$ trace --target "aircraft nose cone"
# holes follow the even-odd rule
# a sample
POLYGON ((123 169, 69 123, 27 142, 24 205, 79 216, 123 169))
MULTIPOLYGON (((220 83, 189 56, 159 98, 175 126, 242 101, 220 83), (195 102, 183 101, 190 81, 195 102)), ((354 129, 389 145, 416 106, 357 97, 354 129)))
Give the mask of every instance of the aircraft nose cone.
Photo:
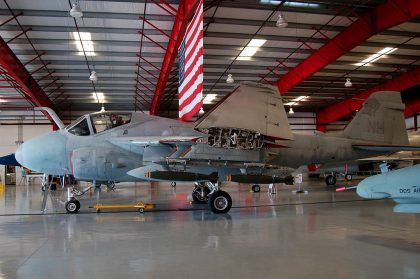
POLYGON ((383 188, 386 182, 386 177, 384 174, 381 174, 366 178, 359 183, 356 189, 357 194, 361 197, 363 198, 370 199, 377 199, 384 198, 388 196, 388 194, 384 193, 384 189, 383 188))
POLYGON ((66 138, 58 132, 55 132, 44 135, 29 140, 20 145, 15 153, 16 159, 21 165, 37 172, 59 175, 63 175, 67 173, 68 168, 67 164, 66 143, 66 138))
POLYGON ((358 185, 356 189, 356 192, 360 197, 368 199, 369 197, 370 199, 369 190, 369 183, 365 183, 367 182, 364 180, 362 180, 358 185))

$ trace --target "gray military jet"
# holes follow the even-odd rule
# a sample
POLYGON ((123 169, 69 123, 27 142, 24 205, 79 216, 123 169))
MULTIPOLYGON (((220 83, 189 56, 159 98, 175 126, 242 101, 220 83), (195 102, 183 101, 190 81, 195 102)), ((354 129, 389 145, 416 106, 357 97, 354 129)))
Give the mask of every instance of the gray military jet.
MULTIPOLYGON (((370 96, 354 119, 342 133, 332 135, 320 133, 309 135, 296 134, 291 131, 281 97, 276 87, 247 83, 240 86, 195 123, 184 123, 176 120, 132 112, 101 112, 89 114, 81 117, 66 127, 52 110, 46 109, 57 124, 59 130, 27 141, 20 146, 15 154, 16 159, 21 165, 38 172, 60 176, 72 174, 78 181, 92 181, 95 185, 134 181, 194 181, 193 199, 198 202, 207 202, 213 213, 224 213, 229 211, 232 205, 232 199, 228 193, 220 189, 222 181, 230 181, 248 183, 268 183, 291 182, 287 178, 293 169, 302 165, 352 160, 404 150, 412 150, 408 141, 403 114, 404 108, 399 92, 378 92, 370 96)), ((66 204, 67 212, 74 213, 80 209, 80 203, 73 197, 66 204)))

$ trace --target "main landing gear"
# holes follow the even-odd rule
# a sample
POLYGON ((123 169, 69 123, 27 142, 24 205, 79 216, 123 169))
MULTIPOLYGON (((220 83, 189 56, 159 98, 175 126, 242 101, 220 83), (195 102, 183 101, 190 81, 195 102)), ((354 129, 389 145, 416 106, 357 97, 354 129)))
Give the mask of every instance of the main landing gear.
POLYGON ((227 192, 220 190, 218 185, 211 182, 196 182, 195 187, 192 193, 192 197, 195 203, 208 203, 209 208, 212 212, 217 214, 222 213, 227 213, 232 206, 232 200, 230 196, 227 192))
POLYGON ((334 186, 336 184, 337 180, 335 175, 331 174, 330 174, 326 176, 325 181, 328 187, 329 186, 334 186))
POLYGON ((261 189, 260 186, 261 185, 255 184, 252 186, 252 192, 258 193, 258 191, 259 193, 261 189))
MULTIPOLYGON (((327 185, 327 187, 334 186, 335 186, 337 182, 337 178, 336 174, 332 173, 333 174, 329 174, 325 177, 325 181, 327 185)), ((343 174, 344 178, 344 180, 348 182, 352 181, 352 174, 348 173, 344 173, 346 174, 343 174)))

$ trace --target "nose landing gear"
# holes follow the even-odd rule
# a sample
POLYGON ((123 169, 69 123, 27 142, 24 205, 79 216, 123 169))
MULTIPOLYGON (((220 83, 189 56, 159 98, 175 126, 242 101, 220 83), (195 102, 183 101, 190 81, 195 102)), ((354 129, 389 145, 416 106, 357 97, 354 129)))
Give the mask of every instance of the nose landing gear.
POLYGON ((79 201, 74 198, 70 199, 72 200, 66 202, 65 206, 67 213, 77 213, 79 211, 80 207, 81 206, 79 201))

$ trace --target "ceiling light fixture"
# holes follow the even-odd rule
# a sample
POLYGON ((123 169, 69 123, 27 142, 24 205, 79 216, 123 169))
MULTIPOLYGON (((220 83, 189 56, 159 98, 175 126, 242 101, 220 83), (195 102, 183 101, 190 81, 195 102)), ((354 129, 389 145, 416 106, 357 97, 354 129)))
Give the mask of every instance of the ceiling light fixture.
POLYGON ((389 54, 397 50, 399 48, 386 47, 376 53, 371 55, 367 58, 358 63, 356 63, 353 65, 360 66, 369 66, 371 62, 372 63, 382 58, 383 58, 387 57, 385 55, 389 54))
POLYGON ((105 109, 103 104, 102 104, 100 112, 105 112, 105 109))
POLYGON ((83 13, 78 2, 76 2, 72 4, 72 7, 69 13, 70 15, 71 16, 75 18, 79 18, 83 16, 83 13))
POLYGON ((90 74, 89 80, 93 81, 94 82, 98 81, 98 79, 96 71, 91 71, 91 76, 90 74))
POLYGON ((252 39, 247 45, 241 52, 237 58, 237 60, 250 60, 253 55, 259 50, 259 48, 265 44, 267 40, 263 39, 252 39))
POLYGON ((352 87, 352 83, 350 78, 346 78, 346 82, 344 84, 345 87, 352 87))
POLYGON ((292 106, 290 106, 288 114, 289 113, 290 114, 294 114, 294 112, 292 106))
POLYGON ((226 83, 230 84, 234 83, 234 78, 233 80, 232 74, 228 74, 228 76, 226 80, 226 83))
POLYGON ((203 115, 205 112, 203 108, 204 107, 201 107, 198 113, 199 116, 203 115))
POLYGON ((214 99, 216 98, 217 94, 207 94, 204 99, 203 102, 205 104, 211 104, 214 99))
POLYGON ((288 26, 288 22, 285 19, 282 13, 281 12, 278 14, 278 18, 276 22, 276 26, 282 28, 286 28, 288 26))

